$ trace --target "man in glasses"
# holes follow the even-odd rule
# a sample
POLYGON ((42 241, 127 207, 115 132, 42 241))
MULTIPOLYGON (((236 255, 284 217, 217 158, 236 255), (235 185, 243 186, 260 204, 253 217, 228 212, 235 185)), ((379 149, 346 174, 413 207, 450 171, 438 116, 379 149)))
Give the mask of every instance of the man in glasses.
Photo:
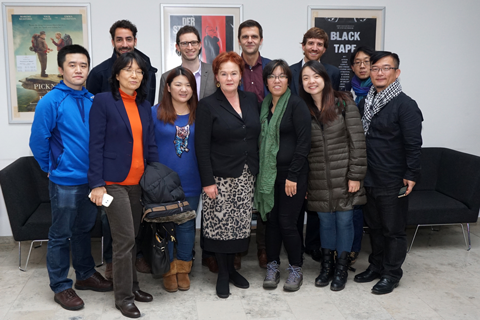
MULTIPOLYGON (((194 26, 186 25, 179 29, 176 35, 176 45, 175 43, 176 52, 181 58, 182 62, 182 66, 190 70, 194 74, 197 86, 197 96, 199 100, 214 93, 216 90, 216 84, 211 64, 208 64, 201 61, 199 57, 201 53, 202 45, 198 31, 194 26)), ((166 71, 168 72, 163 73, 160 82, 158 103, 160 104, 163 97, 163 92, 165 87, 166 79, 171 70, 166 71)))
POLYGON ((350 58, 350 65, 352 70, 354 74, 350 82, 345 84, 345 91, 349 91, 353 90, 355 97, 355 103, 358 105, 361 100, 366 96, 372 84, 370 77, 370 58, 374 51, 374 50, 367 46, 362 46, 355 49, 350 58))
POLYGON ((372 294, 384 294, 392 292, 398 285, 403 273, 401 267, 405 259, 407 251, 406 228, 408 205, 408 196, 414 187, 420 171, 420 160, 422 141, 421 133, 423 117, 417 103, 404 93, 398 79, 400 72, 398 54, 384 51, 374 52, 370 59, 370 76, 373 84, 365 99, 360 102, 359 107, 366 137, 368 168, 364 183, 367 195, 367 203, 364 207, 364 215, 366 223, 370 230, 370 240, 372 248, 372 252, 369 257, 369 266, 367 270, 355 276, 354 281, 362 283, 381 278, 372 288, 372 294), (406 193, 399 194, 400 188, 407 186, 406 193))
POLYGON ((136 51, 143 59, 147 66, 149 75, 147 85, 148 90, 146 98, 153 106, 155 102, 156 76, 157 69, 151 65, 149 57, 135 48, 137 44, 137 37, 136 39, 137 30, 136 26, 128 20, 118 20, 110 27, 111 41, 114 51, 111 57, 92 69, 88 77, 86 85, 87 90, 94 95, 101 92, 109 92, 110 90, 109 78, 111 77, 113 63, 116 61, 117 57, 126 52, 136 51))

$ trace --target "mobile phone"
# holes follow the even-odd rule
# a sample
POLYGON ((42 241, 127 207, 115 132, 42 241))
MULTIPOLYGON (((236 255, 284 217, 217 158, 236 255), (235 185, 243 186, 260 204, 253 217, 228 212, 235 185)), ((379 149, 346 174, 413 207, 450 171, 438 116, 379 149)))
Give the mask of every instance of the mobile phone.
POLYGON ((398 198, 404 197, 406 196, 407 186, 402 187, 399 191, 398 198))
MULTIPOLYGON (((108 207, 111 203, 113 200, 113 196, 110 195, 106 193, 103 196, 102 201, 102 205, 106 207, 108 207)), ((91 192, 88 197, 91 198, 91 192)))

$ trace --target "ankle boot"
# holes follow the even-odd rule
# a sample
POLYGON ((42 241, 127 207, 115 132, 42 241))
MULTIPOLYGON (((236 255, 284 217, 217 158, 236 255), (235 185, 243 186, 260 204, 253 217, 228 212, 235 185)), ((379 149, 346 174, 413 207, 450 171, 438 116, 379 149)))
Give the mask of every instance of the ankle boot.
POLYGON ((228 261, 227 254, 215 253, 215 254, 219 269, 218 274, 217 280, 216 287, 217 296, 221 298, 228 298, 230 294, 229 287, 229 274, 228 261))
POLYGON ((323 260, 321 264, 321 270, 319 275, 315 280, 315 285, 318 287, 322 287, 327 286, 332 279, 333 278, 334 270, 334 262, 333 251, 329 249, 323 248, 321 248, 322 253, 323 257, 323 260))
POLYGON ((177 277, 177 261, 175 258, 171 263, 169 272, 165 273, 163 276, 163 281, 165 289, 168 292, 175 292, 178 290, 177 277))
POLYGON ((331 286, 331 290, 334 291, 339 291, 344 289, 347 281, 348 275, 348 258, 349 252, 343 251, 338 257, 337 255, 335 272, 331 286))
POLYGON ((190 283, 189 274, 191 270, 192 265, 192 261, 187 261, 177 260, 177 279, 178 289, 182 291, 188 291, 190 287, 190 283))
POLYGON ((249 282, 239 273, 238 272, 236 267, 235 266, 235 261, 237 257, 238 254, 227 254, 227 261, 229 276, 229 281, 237 287, 240 288, 245 289, 249 288, 249 282))

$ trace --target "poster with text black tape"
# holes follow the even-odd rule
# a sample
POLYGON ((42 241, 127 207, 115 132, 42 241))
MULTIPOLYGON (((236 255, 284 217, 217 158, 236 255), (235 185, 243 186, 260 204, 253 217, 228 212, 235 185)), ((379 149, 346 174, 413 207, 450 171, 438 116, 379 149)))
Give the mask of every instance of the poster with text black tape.
POLYGON ((321 61, 335 66, 339 68, 341 73, 340 86, 340 90, 344 90, 345 84, 349 82, 353 75, 349 62, 350 57, 352 53, 357 47, 364 46, 368 46, 372 48, 376 48, 376 42, 377 18, 343 18, 321 17, 315 17, 315 27, 321 28, 328 34, 329 38, 328 48, 321 58, 321 61))

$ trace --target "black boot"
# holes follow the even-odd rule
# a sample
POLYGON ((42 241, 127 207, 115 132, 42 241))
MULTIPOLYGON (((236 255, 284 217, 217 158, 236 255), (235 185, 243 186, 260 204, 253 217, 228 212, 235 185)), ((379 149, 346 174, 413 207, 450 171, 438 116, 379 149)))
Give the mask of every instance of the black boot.
POLYGON ((321 264, 321 270, 319 275, 315 280, 315 285, 318 287, 322 287, 327 286, 332 279, 334 273, 334 269, 333 250, 323 248, 321 249, 323 257, 323 260, 321 264))
POLYGON ((217 296, 221 298, 228 298, 230 294, 229 289, 229 275, 227 258, 227 254, 215 253, 215 256, 218 264, 218 268, 219 268, 217 280, 216 287, 217 296))
POLYGON ((349 264, 348 258, 349 252, 343 251, 338 257, 337 255, 335 272, 331 286, 331 290, 334 291, 339 291, 344 289, 347 281, 348 273, 348 262, 349 264))
POLYGON ((236 254, 227 254, 227 258, 229 277, 229 281, 234 285, 239 288, 245 289, 249 288, 249 282, 236 270, 235 265, 235 260, 236 254))

